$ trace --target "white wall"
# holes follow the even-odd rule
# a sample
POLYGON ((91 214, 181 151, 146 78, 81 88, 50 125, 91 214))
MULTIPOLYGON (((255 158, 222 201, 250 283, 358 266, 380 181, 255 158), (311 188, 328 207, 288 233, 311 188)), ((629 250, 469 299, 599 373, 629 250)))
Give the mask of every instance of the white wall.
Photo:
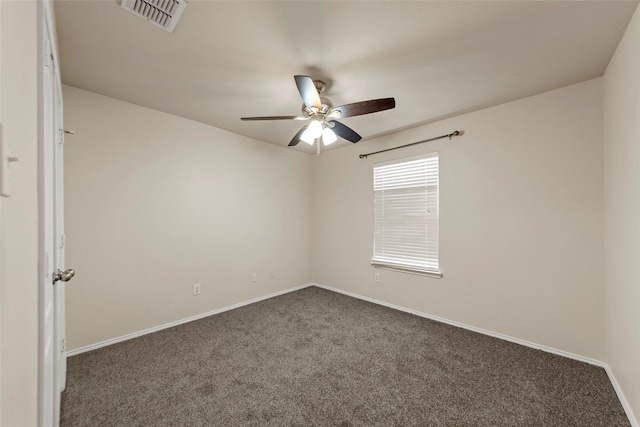
POLYGON ((311 157, 214 128, 210 126, 74 88, 64 86, 65 127, 77 133, 66 138, 65 149, 66 264, 77 271, 76 277, 67 286, 67 330, 69 349, 75 349, 185 318, 310 282, 311 157), (192 286, 201 283, 201 296, 192 297, 192 286), (253 271, 259 276, 256 284, 250 283, 253 271), (269 279, 269 270, 275 270, 276 278, 269 279))
MULTIPOLYGON (((324 153, 314 161, 314 195, 313 274, 316 282, 432 315, 601 361, 604 357, 602 138, 602 79, 595 79, 539 95, 324 153), (371 267, 373 214, 372 163, 433 151, 440 152, 441 192, 440 258, 444 278, 438 279, 386 270, 375 270, 371 267), (455 130, 465 130, 464 136, 425 144, 362 159, 357 155, 450 133, 455 130), (373 283, 374 270, 381 273, 381 283, 373 283)), ((395 113, 400 115, 403 107, 400 103, 395 113)), ((357 130, 357 118, 351 123, 357 130)))
POLYGON ((606 311, 606 341, 607 361, 637 418, 640 414, 640 114, 640 11, 637 10, 604 76, 604 223, 606 311))
POLYGON ((12 156, 18 157, 19 161, 11 164, 12 198, 0 198, 1 217, 0 236, 0 329, 0 425, 9 427, 18 426, 35 426, 37 422, 38 336, 38 224, 37 187, 37 6, 36 2, 20 2, 0 1, 0 50, 2 69, 0 84, 0 105, 3 135, 12 156))

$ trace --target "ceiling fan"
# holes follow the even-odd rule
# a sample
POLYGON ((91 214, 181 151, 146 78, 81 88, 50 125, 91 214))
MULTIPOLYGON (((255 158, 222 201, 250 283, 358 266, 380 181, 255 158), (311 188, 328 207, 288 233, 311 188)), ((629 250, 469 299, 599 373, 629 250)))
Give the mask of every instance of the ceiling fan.
POLYGON ((321 139, 325 146, 335 142, 339 136, 353 143, 360 141, 362 137, 353 130, 335 119, 368 114, 395 108, 395 98, 387 98, 363 101, 334 107, 330 100, 319 95, 325 90, 326 86, 324 82, 319 80, 314 81, 310 76, 296 75, 295 80, 298 90, 303 100, 302 115, 298 116, 276 116, 254 117, 241 117, 242 121, 263 120, 310 120, 309 124, 305 126, 296 134, 288 145, 295 146, 302 140, 312 146, 316 139, 321 139))

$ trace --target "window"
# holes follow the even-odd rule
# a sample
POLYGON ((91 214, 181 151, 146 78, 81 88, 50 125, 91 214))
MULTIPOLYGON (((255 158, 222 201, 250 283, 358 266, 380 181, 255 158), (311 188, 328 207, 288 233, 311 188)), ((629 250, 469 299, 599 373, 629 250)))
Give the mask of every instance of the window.
POLYGON ((372 261, 373 266, 413 272, 441 278, 438 257, 439 212, 438 199, 439 177, 437 152, 429 154, 374 164, 374 253, 372 261))

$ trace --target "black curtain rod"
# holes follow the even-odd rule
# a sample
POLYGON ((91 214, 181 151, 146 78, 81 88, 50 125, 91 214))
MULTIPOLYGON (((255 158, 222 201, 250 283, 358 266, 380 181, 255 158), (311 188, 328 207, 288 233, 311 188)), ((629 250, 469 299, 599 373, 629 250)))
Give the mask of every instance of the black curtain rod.
POLYGON ((370 153, 364 154, 360 154, 358 158, 367 158, 368 156, 394 150, 411 146, 418 144, 424 143, 445 138, 451 139, 452 137, 461 135, 465 132, 456 130, 452 133, 424 140, 396 147, 391 148, 370 153))

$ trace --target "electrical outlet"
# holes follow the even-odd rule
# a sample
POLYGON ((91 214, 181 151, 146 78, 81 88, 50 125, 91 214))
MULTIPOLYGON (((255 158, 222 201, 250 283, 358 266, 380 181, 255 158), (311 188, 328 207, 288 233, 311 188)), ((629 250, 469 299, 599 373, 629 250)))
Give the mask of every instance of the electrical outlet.
POLYGON ((274 279, 276 275, 275 271, 273 270, 272 269, 269 273, 269 277, 270 279, 274 279))
POLYGON ((257 275, 256 273, 252 273, 251 282, 253 283, 257 282, 257 275))
POLYGON ((380 273, 374 273, 374 282, 379 283, 380 283, 380 273))
POLYGON ((200 295, 201 287, 201 285, 199 284, 194 284, 193 287, 193 296, 200 295))

